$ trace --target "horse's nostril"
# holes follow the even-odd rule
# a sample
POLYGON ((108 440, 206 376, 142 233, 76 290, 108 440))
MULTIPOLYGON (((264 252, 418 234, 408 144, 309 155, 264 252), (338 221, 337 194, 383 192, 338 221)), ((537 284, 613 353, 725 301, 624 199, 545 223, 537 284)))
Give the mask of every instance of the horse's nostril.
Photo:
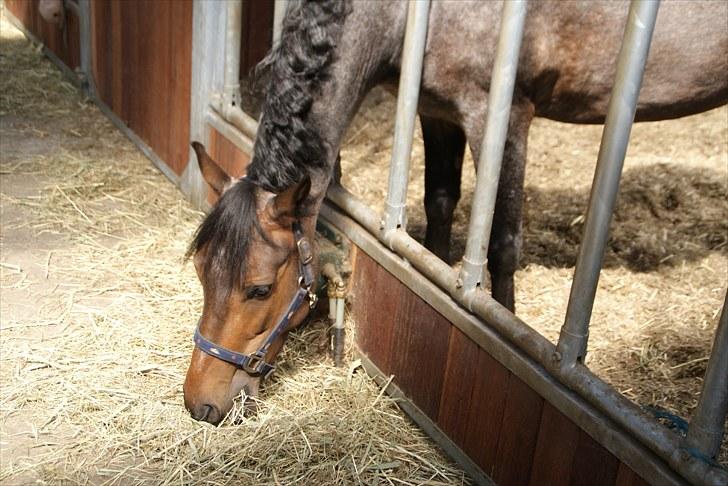
POLYGON ((205 404, 190 410, 192 418, 199 421, 205 421, 215 425, 221 420, 221 415, 217 407, 209 404, 205 404))

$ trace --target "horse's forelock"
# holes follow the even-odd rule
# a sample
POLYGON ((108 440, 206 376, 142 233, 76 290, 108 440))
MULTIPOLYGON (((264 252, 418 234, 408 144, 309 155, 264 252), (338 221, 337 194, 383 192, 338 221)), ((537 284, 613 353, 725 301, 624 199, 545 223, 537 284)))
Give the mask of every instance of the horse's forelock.
POLYGON ((261 232, 256 209, 255 185, 246 179, 241 179, 222 195, 218 202, 200 225, 187 251, 188 258, 201 250, 206 249, 206 256, 203 270, 204 278, 216 278, 216 284, 225 286, 226 292, 237 286, 239 287, 245 279, 246 261, 253 231, 261 232))

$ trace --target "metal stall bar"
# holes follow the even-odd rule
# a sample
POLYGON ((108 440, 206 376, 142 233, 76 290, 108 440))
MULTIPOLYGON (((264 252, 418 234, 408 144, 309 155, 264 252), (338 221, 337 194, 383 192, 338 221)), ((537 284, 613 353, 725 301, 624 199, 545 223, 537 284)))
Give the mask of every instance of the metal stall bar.
POLYGON ((226 14, 225 59, 223 89, 222 93, 217 93, 212 97, 211 104, 212 108, 226 120, 240 130, 251 140, 255 139, 258 124, 256 120, 245 113, 240 107, 240 86, 239 82, 242 15, 242 0, 232 0, 227 3, 226 14))
MULTIPOLYGON (((695 484, 722 484, 728 482, 728 473, 719 467, 715 467, 689 455, 675 454, 680 445, 679 435, 663 426, 581 364, 563 369, 553 359, 556 346, 480 289, 465 296, 456 287, 456 271, 421 245, 404 231, 392 231, 389 243, 396 254, 401 256, 425 277, 421 281, 431 281, 464 308, 473 308, 472 312, 539 365, 550 372, 559 382, 574 391, 607 417, 626 430, 639 441, 695 484)), ((371 234, 381 236, 378 216, 372 209, 341 186, 331 184, 326 197, 371 234)), ((480 342, 478 330, 462 327, 462 331, 476 341, 480 342)), ((333 213, 324 206, 321 213, 330 220, 335 220, 333 213)))
POLYGON ((618 59, 615 83, 609 103, 585 224, 583 240, 579 251, 564 324, 561 330, 557 348, 562 366, 570 366, 585 359, 588 338, 588 328, 609 230, 609 226, 619 188, 619 184, 643 75, 659 5, 659 0, 632 0, 623 41, 618 59))
POLYGON ((82 82, 84 89, 89 97, 93 97, 96 93, 96 89, 93 72, 91 52, 91 10, 90 0, 79 0, 79 28, 80 58, 81 68, 84 78, 82 82))
POLYGON ((288 0, 274 0, 274 8, 273 27, 273 31, 272 40, 273 48, 277 44, 279 40, 281 35, 283 19, 288 6, 288 0))
POLYGON ((472 291, 481 284, 486 260, 501 167, 508 127, 513 93, 517 71, 519 54, 527 8, 527 0, 505 0, 503 4, 499 37, 492 75, 491 88, 488 99, 487 115, 478 165, 477 179, 471 209, 467 242, 461 271, 458 282, 464 292, 472 291))
POLYGON ((430 0, 409 2, 397 101, 396 121, 385 212, 381 225, 382 235, 386 235, 394 229, 406 227, 406 199, 411 151, 415 120, 416 118, 425 45, 427 35, 430 0))
POLYGON ((708 364, 698 405, 690 424, 686 439, 686 445, 691 452, 697 451, 699 455, 712 460, 717 456, 723 439, 725 423, 728 413, 728 294, 727 292, 715 335, 714 342, 708 364))

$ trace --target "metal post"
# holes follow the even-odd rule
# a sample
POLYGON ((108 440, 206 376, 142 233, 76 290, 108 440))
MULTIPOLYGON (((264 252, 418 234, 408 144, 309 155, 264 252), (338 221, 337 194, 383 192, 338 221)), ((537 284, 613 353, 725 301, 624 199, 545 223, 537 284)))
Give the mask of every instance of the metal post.
POLYGON ((240 97, 239 93, 240 87, 239 77, 240 67, 241 32, 242 16, 242 0, 234 0, 227 3, 227 10, 225 52, 225 64, 223 94, 223 107, 230 106, 238 106, 240 97))
POLYGON ((489 95, 487 116, 478 164, 477 181, 472 203, 466 247, 463 263, 458 282, 464 292, 474 290, 481 282, 487 255, 502 160, 507 133, 513 93, 517 71, 519 54, 527 8, 527 0, 508 1, 504 0, 498 44, 492 73, 491 88, 489 95))
POLYGON ((274 8, 273 29, 272 42, 274 47, 278 42, 281 35, 283 19, 288 5, 288 0, 274 0, 274 8))
POLYGON ((78 6, 79 28, 80 60, 80 67, 83 77, 83 88, 89 97, 93 97, 96 92, 92 63, 91 42, 91 11, 90 0, 79 0, 78 6))
POLYGON ((713 459, 717 456, 723 439, 725 423, 728 413, 728 293, 727 293, 716 331, 713 345, 708 364, 698 405, 690 424, 686 439, 687 448, 695 449, 704 456, 713 459))
POLYGON ((560 334, 556 358, 561 360, 562 366, 571 366, 585 357, 588 338, 588 328, 608 234, 610 222, 618 192, 620 179, 646 62, 660 0, 632 0, 630 7, 624 37, 617 64, 615 83, 610 100, 585 222, 584 235, 579 251, 564 324, 560 334))
POLYGON ((430 0, 409 2, 398 92, 395 131, 390 170, 388 191, 385 212, 381 227, 384 234, 394 229, 406 227, 406 199, 410 159, 418 101, 428 23, 430 0))

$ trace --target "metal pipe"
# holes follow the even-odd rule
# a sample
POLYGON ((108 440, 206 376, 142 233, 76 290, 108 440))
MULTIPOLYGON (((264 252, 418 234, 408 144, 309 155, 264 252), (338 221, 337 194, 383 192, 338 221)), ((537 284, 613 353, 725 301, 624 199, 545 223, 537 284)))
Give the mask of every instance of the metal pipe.
POLYGON ((575 391, 600 412, 626 430, 640 442, 670 464, 690 481, 697 484, 726 482, 728 473, 688 455, 679 454, 680 439, 675 433, 660 424, 581 364, 569 367, 562 367, 554 359, 556 349, 553 344, 501 305, 480 288, 464 295, 457 286, 455 271, 402 230, 391 231, 387 242, 383 241, 376 213, 341 186, 333 184, 328 188, 327 198, 367 230, 405 259, 420 272, 462 306, 471 311, 507 340, 523 351, 527 356, 549 371, 552 376, 566 387, 575 391))
POLYGON ((288 0, 274 0, 274 7, 273 28, 272 43, 274 47, 277 44, 280 38, 282 30, 282 25, 288 5, 288 0))
POLYGON ((223 116, 228 119, 228 115, 225 111, 227 106, 238 106, 240 97, 240 84, 239 80, 240 66, 241 35, 242 17, 242 0, 235 0, 227 2, 226 21, 225 60, 224 74, 223 95, 222 103, 223 109, 223 116))
POLYGON ((622 45, 618 59, 615 83, 610 100, 584 227, 584 236, 579 251, 565 319, 557 347, 562 366, 571 366, 584 360, 588 339, 588 329, 609 229, 610 222, 614 207, 643 75, 659 5, 659 0, 633 0, 630 7, 622 45))
POLYGON ((691 420, 686 439, 686 444, 688 448, 696 450, 705 457, 712 459, 717 457, 723 438, 728 410, 728 293, 727 293, 716 330, 714 341, 708 364, 698 405, 691 420))
POLYGON ((91 9, 90 0, 79 0, 78 6, 79 28, 80 60, 80 68, 84 77, 82 82, 84 90, 89 97, 95 96, 96 92, 96 88, 93 71, 92 58, 91 35, 91 9))
POLYGON ((64 5, 64 7, 72 11, 76 16, 80 18, 81 16, 81 12, 79 3, 83 1, 84 0, 78 0, 78 2, 75 0, 65 0, 64 5))
POLYGON ((387 197, 384 216, 380 228, 384 234, 394 229, 406 227, 406 200, 410 160, 418 102, 421 76, 427 35, 430 0, 422 0, 408 3, 407 17, 397 101, 396 119, 387 197))
POLYGON ((345 336, 344 316, 346 292, 346 286, 343 279, 333 263, 329 262, 322 266, 321 274, 328 280, 327 294, 329 301, 329 319, 331 326, 329 335, 330 341, 328 346, 336 367, 343 365, 342 364, 344 352, 345 336))
POLYGON ((472 202, 466 248, 458 283, 462 286, 462 291, 469 292, 481 284, 486 261, 500 173, 507 133, 520 49, 527 8, 527 0, 504 0, 498 44, 492 73, 486 120, 478 164, 477 180, 472 202))

